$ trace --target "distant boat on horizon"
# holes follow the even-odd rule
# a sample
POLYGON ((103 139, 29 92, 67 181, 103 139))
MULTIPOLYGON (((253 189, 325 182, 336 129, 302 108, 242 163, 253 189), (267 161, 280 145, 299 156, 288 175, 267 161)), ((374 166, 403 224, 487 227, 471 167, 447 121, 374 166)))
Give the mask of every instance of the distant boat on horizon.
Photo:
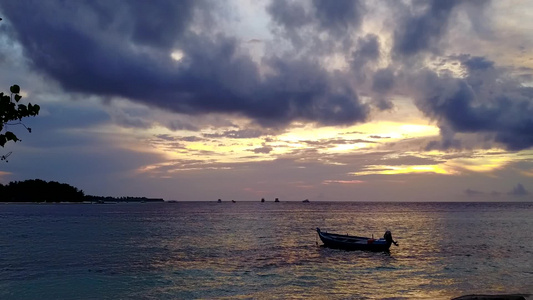
POLYGON ((276 197, 274 202, 280 202, 278 198, 277 199, 276 197))
POLYGON ((262 197, 261 202, 265 202, 265 199, 263 198, 262 197))
POLYGON ((219 199, 218 198, 217 203, 221 203, 222 201, 223 200, 219 199))
POLYGON ((236 201, 235 200, 231 200, 232 203, 236 203, 236 201))
POLYGON ((309 203, 310 202, 309 199, 306 199, 301 202, 305 203, 309 203))

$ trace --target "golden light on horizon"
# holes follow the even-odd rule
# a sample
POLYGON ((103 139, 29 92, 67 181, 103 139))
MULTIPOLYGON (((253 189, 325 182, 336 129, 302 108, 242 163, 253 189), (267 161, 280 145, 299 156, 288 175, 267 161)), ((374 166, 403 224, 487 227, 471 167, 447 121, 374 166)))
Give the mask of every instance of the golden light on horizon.
POLYGON ((409 124, 404 124, 399 126, 399 130, 401 133, 414 135, 415 136, 430 136, 439 135, 439 130, 437 126, 431 125, 409 124))
POLYGON ((360 125, 353 128, 355 130, 363 132, 367 134, 374 135, 383 135, 395 139, 399 139, 407 137, 414 137, 439 136, 439 130, 437 126, 431 125, 413 124, 409 123, 409 124, 399 122, 382 121, 378 122, 373 122, 360 125))
MULTIPOLYGON (((180 131, 171 131, 163 127, 150 128, 141 133, 147 141, 151 141, 150 147, 146 148, 134 141, 128 141, 123 145, 127 148, 145 152, 151 152, 161 154, 167 161, 198 161, 198 165, 178 166, 171 162, 172 166, 157 164, 153 167, 147 166, 141 171, 150 173, 166 168, 168 173, 191 170, 203 170, 211 168, 217 164, 256 162, 274 160, 285 154, 298 154, 297 150, 314 149, 318 154, 331 155, 339 155, 348 154, 364 149, 368 150, 381 145, 380 140, 385 139, 393 141, 407 137, 424 136, 438 134, 438 129, 434 126, 381 121, 347 127, 322 127, 318 128, 311 125, 294 127, 277 136, 272 136, 245 138, 236 138, 225 136, 223 132, 234 129, 228 128, 219 128, 215 131, 209 130, 200 132, 180 131), (162 135, 168 138, 157 138, 162 135)), ((392 174, 425 173, 450 174, 450 171, 438 166, 393 166, 385 170, 377 171, 384 166, 375 166, 357 174, 392 174)), ((324 160, 319 159, 318 163, 344 165, 346 162, 338 162, 333 158, 324 160)), ((129 129, 120 129, 131 133, 129 129)))
MULTIPOLYGON (((197 161, 196 165, 168 166, 167 173, 183 171, 215 169, 220 168, 225 164, 255 162, 275 160, 287 155, 296 160, 314 162, 326 165, 345 165, 349 163, 343 160, 343 155, 352 155, 369 151, 381 146, 408 138, 439 136, 439 130, 436 126, 423 124, 380 121, 346 127, 324 127, 318 128, 311 125, 293 127, 281 134, 246 138, 231 137, 225 134, 236 129, 226 128, 196 132, 175 132, 161 127, 148 129, 142 134, 154 137, 164 134, 165 138, 152 138, 151 149, 145 149, 131 141, 127 142, 129 146, 144 152, 148 151, 161 154, 170 161, 197 161)), ((430 174, 449 175, 457 175, 467 171, 489 173, 504 167, 517 158, 507 153, 500 155, 501 150, 491 150, 479 151, 463 156, 455 158, 448 152, 437 151, 423 152, 416 150, 408 150, 385 154, 382 161, 375 165, 371 162, 361 170, 349 174, 354 176, 367 175, 430 174), (387 164, 386 159, 402 159, 403 157, 420 158, 422 163, 411 164, 400 161, 400 164, 387 164), (425 159, 429 164, 423 164, 425 159)), ((157 164, 152 168, 147 166, 144 172, 157 172, 163 165, 157 164)), ((533 171, 519 171, 528 176, 533 176, 533 171)))
POLYGON ((417 174, 428 173, 446 175, 450 175, 457 174, 457 172, 450 168, 442 164, 437 165, 377 165, 367 166, 363 171, 348 173, 351 175, 357 176, 364 175, 388 175, 411 174, 417 174))
POLYGON ((513 161, 513 158, 508 156, 503 156, 491 157, 484 156, 480 157, 468 158, 453 159, 449 161, 449 165, 455 168, 463 169, 474 172, 483 173, 487 173, 492 172, 496 170, 501 169, 513 161))

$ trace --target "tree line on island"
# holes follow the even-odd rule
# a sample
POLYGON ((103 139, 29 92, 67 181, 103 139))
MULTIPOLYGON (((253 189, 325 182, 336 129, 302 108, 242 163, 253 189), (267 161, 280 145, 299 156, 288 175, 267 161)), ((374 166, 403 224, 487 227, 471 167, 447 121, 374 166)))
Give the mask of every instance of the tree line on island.
POLYGON ((118 197, 86 195, 82 190, 68 184, 52 181, 48 182, 40 179, 32 179, 34 180, 15 181, 5 185, 0 184, 0 202, 79 202, 94 202, 98 203, 111 202, 162 202, 165 200, 158 198, 136 197, 118 197))

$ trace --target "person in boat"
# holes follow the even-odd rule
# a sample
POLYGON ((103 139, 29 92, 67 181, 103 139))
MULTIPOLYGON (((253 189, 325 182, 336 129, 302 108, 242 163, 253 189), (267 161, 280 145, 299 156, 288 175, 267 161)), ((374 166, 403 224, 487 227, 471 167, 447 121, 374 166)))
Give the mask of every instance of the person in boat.
POLYGON ((394 244, 396 246, 398 246, 398 243, 392 239, 392 235, 390 231, 388 230, 387 230, 384 235, 384 239, 388 242, 394 244))

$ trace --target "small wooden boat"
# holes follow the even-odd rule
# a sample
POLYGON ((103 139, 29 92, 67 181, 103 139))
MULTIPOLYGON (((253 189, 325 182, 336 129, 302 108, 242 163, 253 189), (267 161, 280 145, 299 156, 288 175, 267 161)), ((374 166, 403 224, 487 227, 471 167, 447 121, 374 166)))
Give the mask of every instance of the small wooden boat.
POLYGON ((319 236, 325 247, 340 249, 351 250, 381 251, 389 251, 390 246, 394 243, 398 247, 398 243, 392 239, 391 231, 386 231, 383 238, 376 239, 372 238, 337 234, 324 232, 317 228, 317 232, 319 236))

